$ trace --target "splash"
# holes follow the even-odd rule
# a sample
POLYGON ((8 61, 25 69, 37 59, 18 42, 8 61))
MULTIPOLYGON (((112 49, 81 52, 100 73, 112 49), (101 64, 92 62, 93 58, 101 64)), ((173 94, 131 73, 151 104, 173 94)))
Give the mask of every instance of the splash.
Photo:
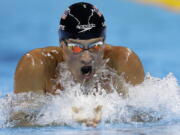
MULTIPOLYGON (((25 93, 14 95, 9 95, 3 98, 0 98, 0 127, 2 128, 6 127, 25 126, 36 126, 59 125, 65 125, 73 127, 90 124, 94 121, 102 125, 110 124, 128 123, 132 124, 136 123, 158 123, 164 121, 171 121, 179 119, 180 121, 180 88, 176 79, 171 72, 165 77, 161 79, 159 78, 153 77, 148 73, 145 78, 145 81, 141 84, 134 87, 127 84, 126 87, 128 86, 128 94, 125 96, 116 91, 117 87, 115 87, 113 81, 110 81, 112 90, 109 92, 100 85, 98 80, 103 77, 98 75, 94 80, 98 85, 98 92, 94 85, 88 86, 88 93, 83 91, 82 85, 74 82, 72 77, 68 70, 62 70, 68 68, 62 64, 60 70, 63 76, 63 78, 59 80, 63 85, 66 89, 63 91, 59 91, 58 95, 40 95, 33 93, 25 93)), ((105 76, 110 74, 114 76, 116 73, 110 70, 103 68, 98 71, 97 73, 105 76)), ((122 79, 121 77, 118 79, 122 79)))

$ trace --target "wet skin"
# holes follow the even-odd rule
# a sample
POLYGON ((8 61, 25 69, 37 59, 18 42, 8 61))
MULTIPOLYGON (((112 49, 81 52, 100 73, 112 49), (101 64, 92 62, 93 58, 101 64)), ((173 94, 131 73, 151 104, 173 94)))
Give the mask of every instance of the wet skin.
POLYGON ((128 48, 120 46, 113 46, 104 44, 99 51, 86 50, 86 49, 81 52, 76 54, 72 52, 72 50, 68 48, 66 44, 68 43, 77 43, 87 48, 87 46, 91 44, 100 41, 104 40, 101 38, 95 38, 97 39, 81 40, 76 40, 70 39, 65 41, 68 42, 66 43, 63 40, 60 44, 62 45, 60 47, 56 47, 50 46, 52 47, 41 48, 35 49, 27 53, 22 57, 17 66, 14 79, 14 93, 29 92, 45 93, 47 92, 53 94, 55 93, 56 89, 63 89, 61 84, 57 84, 54 80, 58 78, 56 69, 59 62, 67 62, 69 66, 69 69, 73 75, 75 80, 79 82, 90 81, 97 68, 102 64, 102 59, 109 59, 108 66, 114 69, 119 75, 124 74, 124 78, 129 84, 136 85, 142 83, 144 79, 144 70, 140 60, 136 54, 128 48))

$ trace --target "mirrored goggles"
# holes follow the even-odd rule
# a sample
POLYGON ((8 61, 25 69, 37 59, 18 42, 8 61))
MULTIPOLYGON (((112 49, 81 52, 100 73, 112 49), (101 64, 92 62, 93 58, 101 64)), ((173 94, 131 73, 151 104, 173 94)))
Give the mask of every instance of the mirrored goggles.
POLYGON ((100 41, 90 44, 87 46, 81 44, 75 43, 67 43, 67 47, 73 51, 75 53, 79 53, 85 50, 88 50, 93 52, 98 51, 100 50, 104 43, 102 42, 104 41, 100 41))

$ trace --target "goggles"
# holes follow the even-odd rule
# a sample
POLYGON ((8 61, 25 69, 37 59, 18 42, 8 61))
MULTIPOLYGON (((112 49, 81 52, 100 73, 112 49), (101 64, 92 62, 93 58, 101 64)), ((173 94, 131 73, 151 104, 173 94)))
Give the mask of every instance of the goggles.
POLYGON ((91 44, 89 44, 86 46, 81 44, 75 43, 66 43, 66 44, 68 48, 69 49, 73 51, 71 52, 78 53, 79 53, 85 50, 90 50, 88 51, 96 52, 100 50, 104 43, 101 41, 96 42, 91 44))

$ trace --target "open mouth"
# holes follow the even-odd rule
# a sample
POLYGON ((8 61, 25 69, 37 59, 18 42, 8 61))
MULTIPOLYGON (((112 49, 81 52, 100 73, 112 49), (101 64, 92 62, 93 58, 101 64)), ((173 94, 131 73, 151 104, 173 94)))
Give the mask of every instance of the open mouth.
POLYGON ((81 69, 81 71, 82 75, 86 78, 89 78, 92 72, 92 66, 83 66, 81 69))

